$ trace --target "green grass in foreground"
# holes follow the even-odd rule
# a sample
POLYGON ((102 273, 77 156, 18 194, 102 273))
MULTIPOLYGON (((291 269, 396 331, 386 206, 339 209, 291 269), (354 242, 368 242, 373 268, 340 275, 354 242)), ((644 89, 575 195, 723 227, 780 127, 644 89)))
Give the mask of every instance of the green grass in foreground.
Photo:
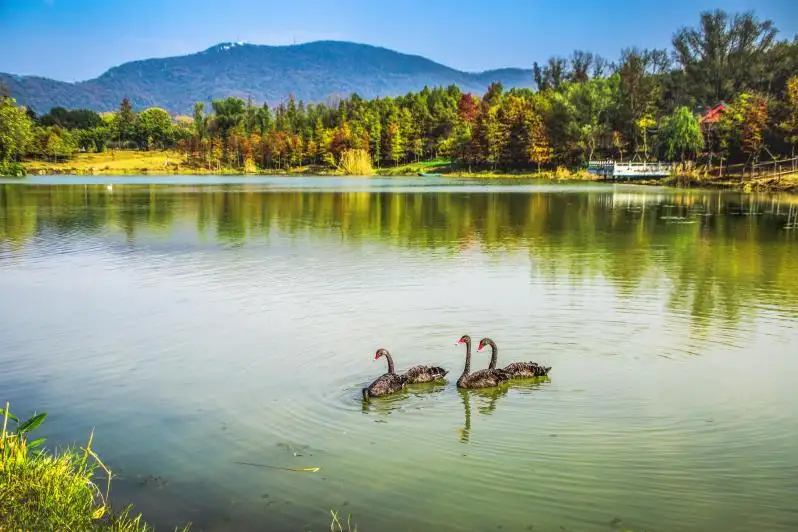
POLYGON ((69 448, 51 453, 42 450, 43 439, 29 441, 28 435, 45 420, 47 413, 39 414, 26 421, 21 421, 9 412, 7 402, 5 409, 0 409, 2 428, 0 435, 0 530, 32 530, 39 531, 62 530, 99 531, 140 531, 151 530, 142 520, 141 516, 131 516, 130 506, 118 513, 113 512, 109 499, 111 472, 91 448, 93 433, 85 448, 69 448), (101 471, 107 480, 103 489, 95 483, 101 471))
MULTIPOLYGON (((41 413, 23 422, 9 412, 9 402, 0 409, 2 428, 0 435, 0 532, 8 530, 37 531, 143 532, 154 530, 142 521, 142 515, 132 516, 130 506, 115 514, 109 502, 110 485, 112 474, 92 448, 93 433, 85 448, 79 447, 49 453, 41 449, 45 439, 29 440, 28 435, 42 424, 48 414, 41 413), (102 488, 95 483, 100 471, 105 481, 102 488)), ((350 514, 345 523, 337 511, 331 510, 330 532, 359 532, 350 514)))
MULTIPOLYGON (((9 402, 0 410, 0 531, 46 531, 143 532, 155 530, 144 522, 141 515, 133 516, 130 505, 116 514, 111 506, 109 497, 112 474, 92 448, 93 433, 85 447, 73 447, 50 453, 42 449, 43 439, 30 440, 28 436, 46 419, 47 413, 38 414, 27 420, 20 420, 9 411, 9 402), (103 480, 100 486, 96 480, 103 480)), ((336 511, 332 511, 330 530, 334 532, 358 532, 350 516, 344 524, 336 511)))

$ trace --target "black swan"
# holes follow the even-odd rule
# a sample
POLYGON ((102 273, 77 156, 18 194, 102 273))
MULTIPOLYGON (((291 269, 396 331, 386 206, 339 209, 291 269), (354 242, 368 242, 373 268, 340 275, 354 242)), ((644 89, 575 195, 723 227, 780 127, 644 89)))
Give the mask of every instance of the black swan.
POLYGON ((507 373, 500 369, 489 368, 470 373, 471 355, 471 338, 467 335, 463 335, 458 342, 466 344, 466 358, 464 370, 457 382, 457 388, 483 388, 494 387, 504 383, 510 378, 507 373))
POLYGON ((386 349, 381 348, 375 352, 375 361, 384 355, 388 362, 388 372, 380 376, 367 387, 362 389, 363 400, 368 402, 370 397, 376 397, 390 394, 401 391, 406 385, 409 378, 405 375, 397 375, 394 371, 394 364, 392 358, 386 349))
POLYGON ((443 367, 418 365, 413 367, 402 374, 407 377, 407 384, 427 383, 441 379, 443 379, 448 372, 449 371, 442 368, 443 367))
MULTIPOLYGON (((513 362, 501 369, 512 378, 534 378, 547 376, 549 372, 552 368, 533 362, 513 362)), ((489 369, 496 369, 498 349, 494 341, 489 338, 484 338, 479 342, 478 351, 482 350, 486 345, 490 345, 492 352, 491 361, 489 365, 489 369)))

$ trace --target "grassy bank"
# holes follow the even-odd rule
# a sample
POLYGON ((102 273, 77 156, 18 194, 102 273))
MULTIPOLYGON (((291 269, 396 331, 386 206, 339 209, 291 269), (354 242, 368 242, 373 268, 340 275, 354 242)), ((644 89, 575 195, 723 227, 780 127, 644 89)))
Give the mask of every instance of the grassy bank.
MULTIPOLYGON (((54 162, 38 160, 24 161, 24 167, 29 175, 224 175, 341 175, 346 173, 346 168, 333 169, 320 165, 310 165, 281 170, 272 169, 249 171, 231 168, 209 169, 186 164, 183 156, 177 151, 146 151, 114 150, 101 153, 79 153, 69 160, 54 162)), ((598 177, 583 170, 570 170, 558 167, 555 171, 496 171, 486 170, 472 171, 452 164, 448 159, 434 160, 376 169, 374 173, 381 176, 415 176, 421 174, 440 174, 450 177, 473 178, 502 178, 537 179, 553 181, 599 181, 598 177)), ((682 188, 722 188, 746 191, 777 191, 798 193, 798 174, 784 175, 777 178, 742 179, 741 175, 732 174, 717 178, 697 170, 659 180, 633 181, 638 184, 672 186, 682 188)), ((360 169, 349 173, 361 175, 365 172, 360 169)))
POLYGON ((684 188, 719 188, 749 192, 779 192, 798 193, 798 173, 774 177, 744 178, 735 175, 720 177, 710 177, 691 175, 684 175, 672 176, 656 182, 647 182, 643 184, 656 184, 684 188))
MULTIPOLYGON (((78 153, 71 159, 56 162, 39 160, 29 160, 24 162, 25 171, 31 175, 213 175, 334 175, 339 174, 366 175, 369 166, 357 161, 336 169, 318 165, 301 166, 285 170, 263 169, 248 171, 233 168, 209 169, 186 164, 183 156, 177 151, 152 151, 110 150, 102 153, 78 153)), ((555 171, 530 172, 526 171, 469 171, 464 168, 457 167, 447 160, 434 160, 372 170, 374 174, 382 176, 413 176, 423 173, 440 173, 447 176, 470 178, 518 178, 552 180, 596 180, 597 177, 584 171, 570 171, 564 168, 559 168, 555 171)))
POLYGON ((2 430, 0 434, 0 530, 34 530, 38 531, 61 530, 140 532, 151 530, 139 516, 133 516, 130 507, 116 513, 111 506, 109 499, 112 474, 92 448, 92 434, 85 447, 76 447, 49 452, 43 449, 44 439, 29 440, 29 436, 46 418, 46 413, 39 414, 25 421, 21 421, 8 411, 8 402, 0 411, 2 430))
POLYGON ((185 158, 179 152, 170 150, 162 151, 109 150, 101 153, 79 153, 69 159, 61 161, 29 160, 23 162, 23 166, 29 175, 178 175, 240 175, 246 173, 262 175, 332 175, 334 170, 321 166, 308 166, 296 167, 289 170, 260 170, 253 172, 245 172, 241 169, 227 168, 210 169, 194 165, 186 164, 185 158))
POLYGON ((599 177, 582 170, 573 171, 560 167, 555 170, 534 171, 524 170, 512 171, 478 170, 472 171, 467 168, 455 165, 451 161, 443 159, 412 163, 394 167, 382 168, 377 171, 378 175, 391 176, 403 176, 425 174, 440 174, 450 177, 477 178, 505 178, 536 179, 556 181, 597 181, 599 177))

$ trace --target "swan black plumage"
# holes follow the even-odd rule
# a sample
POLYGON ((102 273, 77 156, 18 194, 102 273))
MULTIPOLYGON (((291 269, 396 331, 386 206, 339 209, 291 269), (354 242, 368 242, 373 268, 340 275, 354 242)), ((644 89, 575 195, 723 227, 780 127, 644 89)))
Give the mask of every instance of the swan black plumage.
POLYGON ((463 335, 458 342, 466 344, 466 359, 463 372, 457 382, 457 388, 486 388, 498 386, 508 381, 510 377, 506 372, 500 369, 491 368, 479 370, 470 374, 471 354, 471 338, 467 335, 463 335))
MULTIPOLYGON (((552 368, 548 366, 544 366, 534 362, 513 362, 501 369, 512 378, 533 378, 547 376, 549 372, 552 368)), ((490 345, 492 353, 489 369, 495 369, 497 363, 498 349, 494 341, 489 338, 484 338, 479 342, 478 351, 481 351, 486 345, 490 345)))
POLYGON ((396 374, 394 370, 394 364, 390 354, 385 348, 379 348, 375 354, 375 361, 384 356, 387 360, 388 364, 388 372, 375 379, 368 387, 362 389, 363 400, 368 402, 371 397, 377 397, 398 392, 404 389, 408 381, 408 377, 404 374, 400 375, 396 374))
POLYGON ((448 371, 441 367, 435 366, 431 366, 417 365, 407 370, 403 375, 407 377, 407 383, 410 384, 433 382, 444 378, 448 371))

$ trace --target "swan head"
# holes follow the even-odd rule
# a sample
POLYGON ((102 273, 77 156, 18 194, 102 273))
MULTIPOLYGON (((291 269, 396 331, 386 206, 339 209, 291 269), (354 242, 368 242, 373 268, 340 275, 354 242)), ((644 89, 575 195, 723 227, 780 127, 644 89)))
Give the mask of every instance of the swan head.
POLYGON ((386 350, 387 349, 381 348, 376 351, 374 360, 378 360, 381 356, 386 356, 390 353, 386 350))
POLYGON ((470 345, 471 341, 471 339, 469 335, 464 335, 459 339, 458 344, 465 344, 470 345))
POLYGON ((477 351, 478 350, 479 351, 488 346, 493 346, 494 342, 489 338, 483 338, 479 343, 477 351))

